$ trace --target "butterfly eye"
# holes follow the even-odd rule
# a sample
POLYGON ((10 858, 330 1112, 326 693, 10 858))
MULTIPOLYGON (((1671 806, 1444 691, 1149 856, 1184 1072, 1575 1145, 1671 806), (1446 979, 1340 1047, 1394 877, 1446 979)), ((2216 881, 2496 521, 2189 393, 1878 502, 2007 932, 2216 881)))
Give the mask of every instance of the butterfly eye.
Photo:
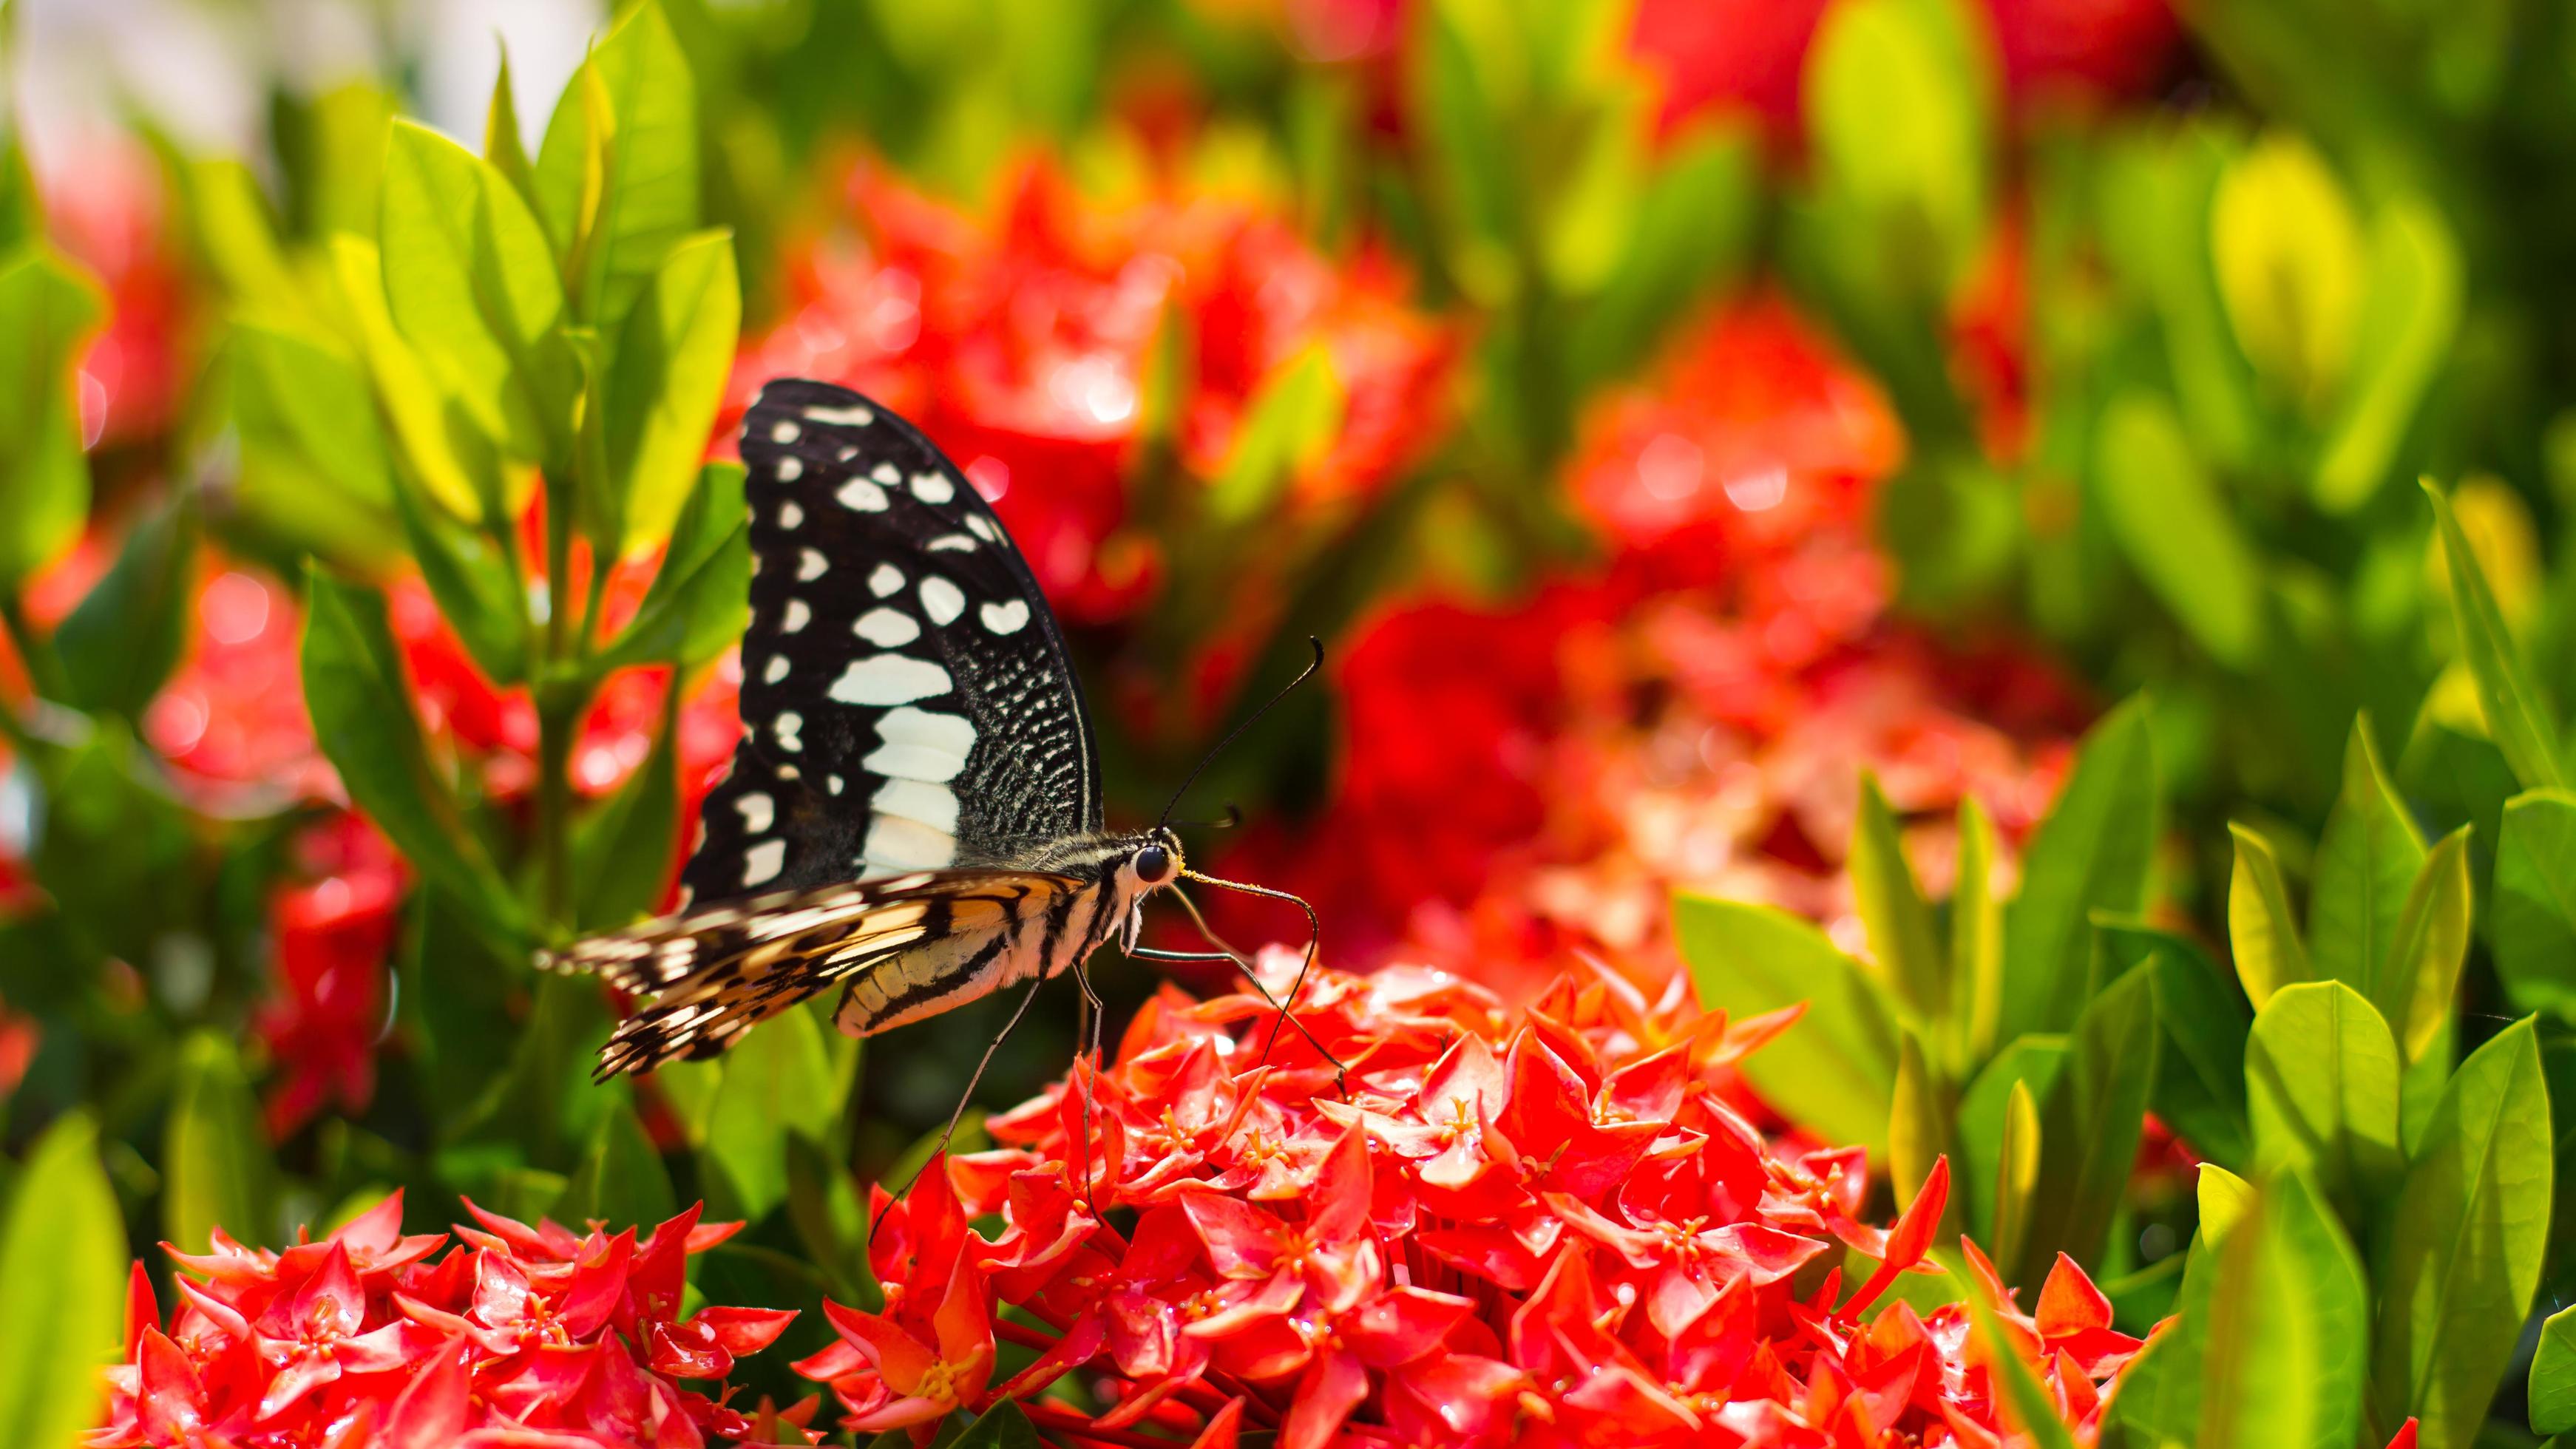
POLYGON ((1170 853, 1163 845, 1144 846, 1134 857, 1134 868, 1139 880, 1150 885, 1160 884, 1170 876, 1172 865, 1170 853))

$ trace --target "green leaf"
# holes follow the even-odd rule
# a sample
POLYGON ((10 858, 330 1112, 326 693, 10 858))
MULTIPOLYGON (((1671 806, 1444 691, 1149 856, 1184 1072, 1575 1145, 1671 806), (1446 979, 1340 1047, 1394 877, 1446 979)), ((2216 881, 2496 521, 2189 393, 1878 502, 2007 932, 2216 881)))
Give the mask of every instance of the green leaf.
POLYGON ((238 505, 268 530, 334 558, 355 563, 376 563, 401 553, 389 465, 366 375, 327 343, 300 332, 245 322, 236 324, 228 341, 234 422, 243 446, 238 505))
POLYGON ((1948 279, 1966 265, 1988 226, 1993 152, 1989 144, 1989 58, 1978 53, 1966 25, 1938 0, 1856 0, 1830 8, 1807 51, 1800 92, 1814 161, 1831 190, 1857 204, 1884 228, 1917 236, 1932 249, 1927 261, 1933 278, 1948 279))
POLYGON ((2034 1096, 2027 1081, 2014 1080, 2008 1089, 1997 1146, 1995 1184, 1992 1195, 1989 1236, 2003 1262, 2021 1262, 2029 1256, 2045 1145, 2045 1131, 2034 1096))
POLYGON ((1703 296, 1745 265, 1760 215, 1760 149, 1749 127, 1730 125, 1695 129, 1664 144, 1660 168, 1641 195, 1623 258, 1573 328, 1568 373, 1575 388, 1626 372, 1648 356, 1659 338, 1703 296))
POLYGON ((1703 1007, 1741 1019, 1804 1002, 1807 1012, 1775 1042, 1744 1060, 1743 1069, 1766 1102, 1831 1141, 1867 1145, 1873 1159, 1882 1161, 1900 1047, 1891 1007, 1874 978, 1834 946, 1815 925, 1774 908, 1684 893, 1674 903, 1677 938, 1703 1007))
POLYGON ((2551 1115, 2534 1024, 2525 1017, 2469 1055, 2443 1091, 2396 1206, 2383 1277, 2373 1388, 2383 1424, 2416 1416, 2424 1449, 2465 1449, 2476 1437, 2514 1347, 2539 1279, 2551 1212, 2551 1115))
POLYGON ((2312 968, 2319 977, 2341 980, 2376 1001, 2382 999, 2378 979, 2398 929, 2407 894, 2423 866, 2427 848, 2380 763, 2370 738, 2366 716, 2353 723, 2345 759, 2341 793, 2329 814, 2316 856, 2307 938, 2312 968))
POLYGON ((1949 1124, 1954 1114, 1939 1083, 1932 1077, 1919 1038, 1911 1031, 1903 1033, 1898 1069, 1892 1094, 1889 1139, 1890 1179, 1902 1201, 1912 1201, 1929 1175, 1935 1162, 1948 1151, 1949 1124))
POLYGON ((312 310, 280 242, 270 208, 257 178, 238 160, 209 160, 190 162, 185 168, 190 217, 196 242, 228 298, 248 314, 274 325, 312 325, 312 310))
POLYGON ((2073 1023, 2088 994, 2092 944, 2090 918, 2096 910, 2128 915, 2142 909, 2156 834, 2160 796, 2146 704, 2134 698, 2115 709, 2090 730, 2052 812, 2034 831, 2023 853, 2025 881, 2007 910, 2003 957, 2005 987, 2002 1034, 2006 1039, 2032 1031, 2062 1030, 2073 1023))
POLYGON ((2212 198, 2209 225, 2210 245, 2221 297, 2243 353, 2276 386, 2313 410, 2331 397, 2347 368, 2360 303, 2363 250, 2347 196, 2332 171, 2303 138, 2277 132, 2249 147, 2228 166, 2212 198))
POLYGON ((600 670, 671 661, 688 668, 711 659, 735 642, 745 625, 751 568, 742 465, 730 462, 707 463, 674 524, 662 564, 629 626, 596 662, 600 670))
POLYGON ((1298 472, 1320 460, 1341 432, 1347 400, 1344 386, 1329 350, 1319 340, 1275 367, 1259 384, 1238 427, 1226 459, 1205 497, 1210 516, 1223 525, 1238 525, 1265 515, 1290 488, 1298 472))
POLYGON ((193 495, 184 495, 150 513, 129 532, 115 563, 57 628, 52 642, 62 661, 71 704, 88 711, 111 711, 136 721, 167 680, 187 640, 194 615, 198 529, 193 495))
POLYGON ((2344 400, 2317 461, 2311 489, 2318 504, 2329 512, 2352 513, 2378 494, 2432 379, 2450 351, 2463 305, 2463 271, 2457 248, 2439 212, 2419 198, 2401 195, 2382 207, 2372 226, 2368 282, 2344 400))
POLYGON ((2243 1065, 2250 1020, 2244 1003, 2206 952, 2186 937, 2135 921, 2096 918, 2108 958, 2118 970, 2145 962, 2154 966, 2160 1035, 2159 1062, 2151 1104, 2155 1113, 2203 1158, 2242 1165, 2252 1158, 2243 1065))
POLYGON ((1926 1023, 1942 1023, 1951 997, 1947 958, 1936 936, 1933 916, 1902 850, 1897 822, 1874 777, 1864 771, 1848 863, 1858 910, 1875 963, 1894 991, 1926 1023))
POLYGON ((2002 968, 2003 908, 1992 887, 1998 848, 1995 826, 1979 799, 1965 795, 1959 804, 1956 878, 1950 903, 1949 977, 1954 995, 1949 1010, 1953 1064, 1961 1069, 1987 1060, 1994 1052, 1999 1028, 2003 991, 2002 968))
POLYGON ((105 301, 94 279, 49 251, 31 247, 0 263, 0 336, 9 340, 0 353, 0 590, 13 590, 73 544, 87 516, 90 482, 71 370, 80 348, 104 315, 105 301))
POLYGON ((452 896, 481 935, 503 954, 518 956, 525 950, 526 927, 518 906, 479 843, 464 827, 456 803, 431 766, 380 593, 317 569, 308 570, 308 613, 302 653, 302 678, 316 738, 338 773, 353 803, 399 847, 412 867, 452 896))
MULTIPOLYGON (((448 394, 399 331, 385 293, 382 257, 371 240, 340 233, 329 240, 333 275, 346 302, 377 403, 396 443, 406 479, 426 491, 449 516, 471 523, 495 517, 518 518, 522 499, 506 498, 497 441, 477 424, 466 407, 448 394)), ((390 494, 390 486, 376 489, 369 498, 390 494)), ((354 426, 356 419, 334 418, 342 426, 354 426)))
POLYGON ((725 1054, 723 1077, 709 1106, 707 1158, 722 1169, 733 1198, 729 1207, 756 1224, 784 1201, 787 1194, 786 1141, 795 1135, 822 1143, 838 1115, 840 1101, 821 1029, 812 1011, 792 1008, 769 1020, 725 1054))
POLYGON ((0 1222, 0 1321, 14 1325, 0 1345, 0 1441, 19 1449, 73 1449, 100 1420, 105 1384, 97 1371, 114 1357, 120 1343, 128 1262, 120 1209, 99 1162, 97 1131, 86 1115, 61 1117, 38 1141, 13 1180, 5 1224, 0 1222))
POLYGON ((495 36, 500 61, 491 97, 487 105, 483 141, 483 158, 501 173, 533 208, 541 205, 532 164, 525 150, 523 128, 517 112, 511 68, 505 43, 495 36))
POLYGON ((2460 975, 2471 940, 2473 911, 2468 846, 2470 827, 2463 825, 2434 845, 2407 896, 2389 950, 2374 985, 2373 1000, 2390 1024, 2407 1062, 2421 1059, 2452 1019, 2460 975))
POLYGON ((2067 1059, 2070 1047, 2063 1036, 2023 1036, 2006 1046, 1973 1080, 1960 1098, 1955 1139, 1960 1156, 1960 1170, 1953 1175, 1953 1189, 1962 1199, 1962 1218, 1976 1237, 2005 1261, 1991 1229, 1995 1208, 1991 1190, 1998 1177, 2012 1091, 2016 1084, 2026 1085, 2034 1107, 2051 1090, 2067 1059))
POLYGON ((485 533, 455 522, 411 486, 396 489, 396 505, 412 555, 445 621, 452 627, 480 669, 498 686, 507 687, 526 680, 531 626, 525 594, 495 542, 485 533))
POLYGON ((2204 1242, 2216 1243, 2223 1239, 2236 1223, 2242 1220, 2254 1200, 2254 1187, 2249 1182, 2219 1166, 2204 1162, 2198 1166, 2195 1189, 2196 1203, 2204 1242))
POLYGON ((535 1000, 506 1067, 453 1130, 445 1171, 453 1180, 472 1181, 471 1162, 498 1162, 498 1181, 519 1181, 532 1200, 529 1211, 546 1212, 565 1195, 570 1171, 586 1156, 604 1118, 627 1099, 588 1081, 594 1053, 611 1026, 605 1000, 594 980, 546 974, 536 979, 535 1000))
POLYGON ((2576 1306, 2555 1312, 2545 1321, 2530 1367, 2527 1396, 2529 1425, 2535 1434, 2553 1435, 2576 1431, 2576 1306))
POLYGON ((2235 847, 2228 906, 2230 942, 2239 976, 2250 1000, 2259 1011, 2282 988, 2316 978, 2303 944, 2276 855, 2268 841, 2248 828, 2231 823, 2229 829, 2235 847))
POLYGON ((1034 1427, 1017 1403, 1004 1400, 982 1415, 953 1444, 949 1449, 1041 1449, 1041 1443, 1034 1427))
POLYGON ((2539 695, 2445 493, 2428 478, 2422 484, 2432 503, 2452 594, 2452 611, 2461 651, 2477 682, 2479 702, 2489 733, 2523 787, 2565 787, 2570 783, 2557 753, 2558 729, 2545 700, 2539 695))
POLYGON ((699 225, 700 177, 696 84, 689 62, 659 5, 648 0, 628 10, 564 90, 541 143, 534 183, 547 230, 561 253, 577 259, 570 272, 578 314, 609 329, 619 323, 674 246, 699 225), (594 77, 607 114, 601 117, 583 96, 594 77), (596 183, 584 178, 595 150, 604 172, 596 183), (585 191, 594 185, 596 199, 586 206, 585 191))
POLYGON ((2296 1172, 2271 1178, 2259 1189, 2240 1222, 2217 1243, 2218 1265, 2182 1307, 2197 1324, 2203 1364, 2197 1449, 2352 1449, 2361 1434, 2363 1384, 2370 1356, 2369 1301, 2358 1256, 2336 1220, 2296 1172))
POLYGON ((1983 1359, 2002 1391, 2000 1397, 2003 1423, 2018 1431, 2017 1437, 2040 1449, 2076 1449, 2076 1441, 2059 1414, 2055 1398, 2022 1357, 2014 1335, 2006 1331, 1994 1309, 1980 1293, 1971 1292, 1965 1299, 1983 1341, 1983 1359))
POLYGON ((2312 982, 2283 988, 2258 1012, 2246 1047, 2245 1074, 2256 1167, 2267 1174, 2290 1166, 2304 1169, 2351 1222, 2369 1205, 2383 1202, 2404 1169, 2399 1130, 2399 1057, 2385 1020, 2358 992, 2341 982, 2312 982))
MULTIPOLYGON (((2178 1323, 2174 1328, 2154 1336, 2120 1373, 2120 1390, 2104 1409, 2099 1449, 2161 1449, 2192 1444, 2198 1431, 2199 1383, 2202 1360, 2189 1323, 2178 1323)), ((2191 1264, 2186 1262, 2185 1293, 2189 1291, 2191 1264)))
POLYGON ((2519 794, 2505 805, 2494 869, 2489 925, 2496 971, 2510 999, 2519 1010, 2576 1014, 2576 795, 2549 788, 2519 794))
POLYGON ((2148 587, 2214 661, 2231 670, 2248 670, 2260 662, 2266 645, 2265 584, 2261 562, 2169 404, 2159 395, 2135 390, 2117 397, 2104 412, 2095 439, 2094 476, 2108 529, 2148 587))
POLYGON ((646 1229, 669 1219, 677 1210, 676 1197, 660 1155, 631 1107, 622 1105, 603 1116, 580 1165, 552 1216, 567 1222, 604 1221, 613 1229, 626 1224, 646 1229))
POLYGON ((676 685, 666 697, 662 723, 651 753, 618 791, 582 824, 575 841, 577 925, 586 932, 624 926, 652 910, 662 897, 680 848, 676 741, 676 685))
POLYGON ((164 1177, 163 1225, 167 1240, 188 1253, 208 1252, 211 1229, 220 1226, 241 1242, 265 1242, 273 1232, 274 1168, 265 1123, 232 1042, 210 1031, 193 1034, 183 1048, 172 1111, 166 1126, 161 1166, 164 1177))
POLYGON ((2061 1251, 2083 1262, 2098 1262, 2128 1182, 2156 1072, 2157 1008, 2152 969, 2133 968, 2088 1002, 2071 1035, 2067 1063, 2040 1106, 2043 1149, 2028 1241, 2020 1256, 2024 1272, 2012 1282, 2040 1283, 2061 1251))
POLYGON ((559 468, 568 459, 577 369, 561 332, 566 302, 544 234, 518 194, 499 170, 424 126, 397 120, 387 161, 380 235, 384 292, 401 333, 486 436, 502 440, 511 457, 559 468))
POLYGON ((717 231, 692 236, 671 251, 626 319, 610 374, 605 425, 610 474, 623 507, 625 546, 630 549, 663 541, 696 476, 731 369, 740 318, 741 299, 730 233, 717 231))

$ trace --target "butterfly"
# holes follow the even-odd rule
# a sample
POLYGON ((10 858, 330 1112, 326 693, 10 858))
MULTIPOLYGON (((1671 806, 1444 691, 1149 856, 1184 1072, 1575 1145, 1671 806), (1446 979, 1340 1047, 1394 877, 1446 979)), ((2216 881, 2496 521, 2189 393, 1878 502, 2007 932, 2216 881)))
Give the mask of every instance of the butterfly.
POLYGON ((745 415, 740 440, 754 569, 741 655, 743 732, 728 774, 703 800, 700 838, 682 872, 683 910, 539 956, 548 969, 592 972, 645 1003, 602 1046, 594 1076, 648 1072, 668 1060, 717 1055, 766 1018, 838 986, 837 1027, 862 1037, 924 1019, 1020 982, 1031 983, 1013 1025, 1044 981, 1073 970, 1096 1014, 1083 964, 1113 938, 1133 955, 1209 961, 1216 954, 1152 952, 1138 946, 1144 900, 1183 879, 1294 899, 1191 872, 1170 820, 1138 833, 1106 831, 1099 755, 1065 638, 1030 568, 981 494, 918 429, 866 397, 832 384, 784 378, 767 383, 745 415))

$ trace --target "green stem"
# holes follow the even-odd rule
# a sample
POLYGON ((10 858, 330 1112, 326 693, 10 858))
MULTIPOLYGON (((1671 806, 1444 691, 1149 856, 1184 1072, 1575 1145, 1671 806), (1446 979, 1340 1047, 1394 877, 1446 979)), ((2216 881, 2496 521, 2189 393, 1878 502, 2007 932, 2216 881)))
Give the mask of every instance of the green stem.
POLYGON ((545 477, 548 608, 541 657, 532 662, 531 676, 539 717, 538 795, 536 829, 540 889, 538 907, 547 924, 571 926, 572 894, 570 847, 571 784, 569 772, 580 707, 578 686, 567 687, 561 665, 571 657, 570 576, 573 512, 572 487, 549 471, 545 477))

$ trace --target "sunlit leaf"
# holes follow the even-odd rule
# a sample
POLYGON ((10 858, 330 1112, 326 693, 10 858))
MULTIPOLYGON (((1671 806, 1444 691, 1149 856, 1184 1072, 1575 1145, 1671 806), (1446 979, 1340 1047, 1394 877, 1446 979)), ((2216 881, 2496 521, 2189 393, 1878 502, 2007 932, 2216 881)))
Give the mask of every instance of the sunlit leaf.
POLYGON ((2211 242, 2219 288, 2237 340, 2260 374, 2310 407, 2322 408, 2348 368, 2360 309, 2365 256, 2350 204, 2338 180, 2310 145, 2295 135, 2277 134, 2264 138, 2234 161, 2221 178, 2211 206, 2211 242))
POLYGON ((2243 1165, 2251 1158, 2243 1064, 2250 1019, 2243 1001, 2205 951, 2185 936, 2134 921, 2096 918, 2108 962, 2115 971, 2146 962, 2154 968, 2161 1042, 2151 1105, 2157 1116, 2203 1158, 2243 1165))
POLYGON ((1995 1050, 2002 1006, 2003 905, 1993 881, 1998 852, 1995 828, 1983 804, 1973 795, 1962 798, 1958 813, 1958 839, 1955 883, 1949 904, 1951 1005, 1948 1009, 1952 1060, 1961 1065, 1984 1062, 1995 1050))
POLYGON ((1868 1145, 1873 1159, 1885 1159, 1885 1137, 1899 1054, 1898 1035, 1891 1008, 1874 979, 1807 921, 1770 907, 1683 893, 1674 903, 1677 937, 1703 1006, 1740 1019, 1804 1002, 1806 1013, 1777 1040, 1744 1060, 1743 1070, 1769 1104, 1833 1142, 1868 1145))
POLYGON ((687 58, 658 4, 648 2, 630 7, 566 87, 546 130, 533 173, 546 229, 562 253, 586 242, 573 283, 579 315, 606 328, 618 324, 674 246, 699 224, 700 176, 696 83, 687 58), (584 168, 594 150, 605 170, 584 238, 584 168), (599 135, 601 119, 584 103, 585 75, 594 77, 608 112, 606 136, 599 135))
POLYGON ((2425 863, 2426 845, 2378 760, 2365 717, 2355 720, 2345 756, 2341 793, 2328 816, 2316 856, 2306 938, 2311 968, 2319 978, 2342 980, 2376 1002, 2384 1000, 2378 984, 2400 924, 2408 893, 2425 863))
POLYGON ((2197 1449, 2349 1449, 2358 1438, 2370 1348, 2370 1305, 2358 1256, 2339 1224, 2297 1172, 2290 1172, 2267 1179, 2243 1210, 2243 1217, 2216 1244, 2218 1270, 2205 1278, 2206 1293, 2185 1298, 2181 1312, 2195 1320, 2204 1351, 2197 1449))
POLYGON ((2088 1003, 2070 1034, 2067 1063, 2039 1105, 2043 1147, 2029 1235, 2021 1253, 2022 1275, 2015 1282, 2040 1282, 2060 1252, 2084 1262, 2097 1261, 2125 1193, 2156 1071, 2158 1032, 2154 977, 2151 968, 2132 968, 2088 1003))
POLYGON ((2537 1434, 2563 1434, 2576 1430, 2576 1306, 2555 1312, 2545 1321, 2531 1362, 2527 1396, 2530 1428, 2537 1434))
POLYGON ((233 1043, 209 1031, 190 1036, 180 1060, 178 1084, 165 1134, 161 1164, 164 1177, 163 1228, 168 1240, 186 1252, 207 1252, 211 1229, 220 1226, 242 1241, 263 1241, 276 1228, 271 1219, 275 1172, 266 1127, 233 1043))
POLYGON ((2023 853, 2024 883, 2005 913, 2003 1037, 2032 1031, 2064 1030, 2074 1023, 2090 988, 2093 912, 2133 913, 2142 907, 2156 834, 2160 795, 2146 703, 2134 698, 2107 714, 2087 735, 2051 814, 2034 831, 2023 853))
POLYGON ((661 566, 630 625, 600 657, 599 668, 671 662, 691 667, 705 662, 732 645, 744 629, 751 567, 743 469, 739 463, 707 463, 673 526, 661 566))
POLYGON ((2522 1011, 2552 1011, 2565 1014, 2576 1008, 2576 795, 2547 788, 2518 795, 2506 804, 2494 868, 2490 924, 2495 968, 2509 998, 2522 1011))
POLYGON ((1292 485, 1298 473, 1321 459, 1340 431, 1348 398, 1329 349, 1317 341, 1273 369, 1256 389, 1219 474, 1205 496, 1209 513, 1221 523, 1239 524, 1266 514, 1292 485))
POLYGON ((605 421, 608 468, 625 519, 624 540, 628 549, 664 540, 695 479, 733 361, 741 301, 730 234, 708 231, 675 246, 639 295, 622 329, 609 380, 605 421))
POLYGON ((1858 0, 1830 7, 1807 50, 1800 91, 1810 144, 1825 184, 1881 219, 1893 215, 1935 247, 1934 275, 1947 277, 1965 265, 1988 224, 1992 175, 1990 57, 1980 52, 1983 36, 1937 0, 1858 0))
POLYGON ((2266 630, 2264 571, 2233 510, 2195 451, 2181 421, 2159 395, 2133 391, 2112 401, 2099 424, 2093 471, 2108 528, 2146 584, 2212 659, 2231 669, 2249 669, 2261 660, 2266 630))
POLYGON ((2384 206, 2372 224, 2367 280, 2344 400, 2316 467, 2312 492, 2320 505, 2335 512, 2351 512, 2375 496, 2383 484, 2426 390, 2448 353, 2460 319, 2465 278, 2457 247, 2439 212, 2419 198, 2401 195, 2384 206))
POLYGON ((2001 1050, 1970 1083, 1959 1099, 1955 1140, 1960 1159, 1953 1190, 1961 1197, 1962 1219, 1982 1244, 1999 1253, 1992 1229, 1995 1209, 1993 1189, 1997 1179, 2014 1086, 2025 1085, 2034 1109, 2052 1088, 2064 1066, 2070 1048, 2064 1036, 2020 1037, 2001 1050))
POLYGON ((2399 1057, 2388 1026, 2366 998, 2342 982, 2312 982, 2284 987, 2258 1012, 2247 1044, 2245 1070, 2256 1167, 2265 1174, 2291 1166, 2306 1170, 2329 1199, 2354 1222, 2367 1205, 2382 1203, 2404 1169, 2399 1134, 2399 1057))
POLYGON ((2374 1002, 2388 1020, 2406 1061, 2421 1060, 2452 1019, 2460 974, 2470 945, 2473 911, 2468 843, 2470 827, 2464 825, 2435 844, 2409 890, 2373 990, 2374 1002))
POLYGON ((131 528, 113 565, 60 624, 51 643, 60 656, 72 705, 91 711, 112 711, 138 721, 177 663, 194 621, 199 531, 194 499, 183 497, 151 512, 131 528))
POLYGON ((1947 956, 1936 936, 1932 914, 1903 852, 1897 822, 1875 778, 1864 772, 1848 863, 1856 905, 1877 965, 1897 995, 1909 1005, 1920 1020, 1930 1023, 1942 1021, 1950 999, 1947 956))
POLYGON ((104 300, 94 280, 52 252, 34 246, 0 261, 0 336, 9 340, 0 353, 0 590, 13 589, 71 545, 88 513, 90 482, 71 370, 79 348, 104 315, 104 300))
POLYGON ((757 1223, 786 1200, 787 1188, 786 1141, 793 1135, 824 1142, 841 1106, 820 1025, 810 1010, 789 1010, 770 1020, 725 1054, 722 1078, 709 1105, 707 1159, 722 1169, 732 1197, 727 1209, 757 1223))
POLYGON ((2558 728, 2545 700, 2539 695, 2450 504, 2442 489, 2425 479, 2424 488, 2432 503, 2451 588, 2453 617, 2462 653, 2474 675, 2488 732, 2525 788, 2564 787, 2568 782, 2557 750, 2558 728))
POLYGON ((2238 973, 2249 999, 2259 1011, 2283 987, 2315 979, 2288 896, 2277 858, 2269 842, 2255 832, 2231 822, 2234 856, 2228 904, 2230 942, 2238 973))
POLYGON ((40 1139, 13 1178, 5 1222, 0 1222, 0 1320, 13 1326, 0 1340, 0 1442, 29 1449, 72 1449, 99 1420, 106 1385, 98 1372, 119 1347, 128 1266, 121 1212, 100 1164, 97 1131, 85 1114, 64 1115, 40 1139))

